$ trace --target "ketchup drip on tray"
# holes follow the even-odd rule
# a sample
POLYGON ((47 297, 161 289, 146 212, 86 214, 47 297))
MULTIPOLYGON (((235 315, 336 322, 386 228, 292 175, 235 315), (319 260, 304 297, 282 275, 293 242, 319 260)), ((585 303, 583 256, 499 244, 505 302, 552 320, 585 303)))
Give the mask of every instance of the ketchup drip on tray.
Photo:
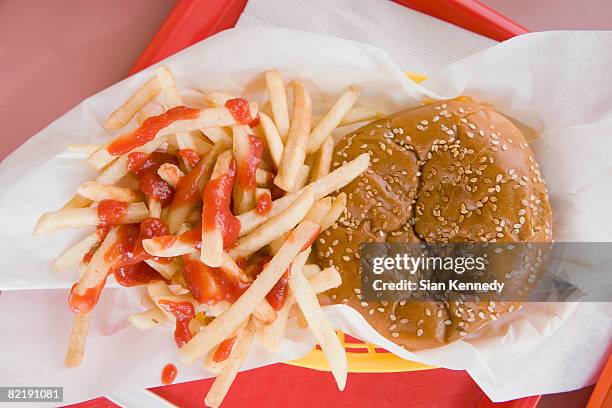
POLYGON ((163 369, 162 371, 161 378, 162 384, 167 385, 172 384, 176 378, 177 374, 177 369, 175 365, 171 364, 167 364, 163 369))
POLYGON ((223 237, 223 243, 225 248, 230 247, 234 244, 238 236, 240 229, 240 221, 232 213, 230 209, 232 191, 235 175, 235 161, 231 160, 228 171, 206 184, 202 196, 203 205, 202 212, 202 231, 209 231, 215 230, 220 231, 223 237))
POLYGON ((162 129, 170 125, 175 121, 193 119, 197 118, 201 110, 189 108, 182 106, 176 106, 162 114, 148 118, 134 131, 120 136, 110 143, 106 150, 112 155, 119 155, 124 154, 135 148, 143 145, 154 139, 157 133, 162 129))
POLYGON ((255 119, 251 117, 250 109, 248 101, 244 98, 234 98, 226 101, 225 106, 231 113, 235 120, 239 123, 246 125, 250 123, 255 119))
POLYGON ((176 317, 176 325, 174 335, 176 344, 180 348, 185 344, 193 337, 189 329, 189 323, 195 316, 195 310, 193 304, 190 302, 175 302, 167 300, 159 300, 159 306, 176 317))

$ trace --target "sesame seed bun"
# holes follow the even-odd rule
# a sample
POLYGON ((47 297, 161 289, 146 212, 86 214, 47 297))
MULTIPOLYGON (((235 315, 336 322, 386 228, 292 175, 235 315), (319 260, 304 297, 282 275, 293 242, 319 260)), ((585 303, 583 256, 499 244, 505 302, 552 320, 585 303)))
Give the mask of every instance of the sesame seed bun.
POLYGON ((371 167, 360 177, 341 190, 348 195, 347 212, 334 227, 324 232, 316 242, 315 253, 320 266, 334 265, 342 275, 343 284, 328 294, 330 302, 348 304, 360 312, 379 333, 405 348, 415 350, 443 345, 457 340, 518 307, 520 303, 502 302, 384 302, 364 302, 360 294, 359 259, 359 245, 364 242, 550 242, 552 238, 552 217, 545 185, 532 152, 523 134, 511 121, 490 107, 464 98, 442 101, 399 112, 370 124, 344 137, 335 147, 333 164, 335 168, 365 152, 371 153, 371 167))

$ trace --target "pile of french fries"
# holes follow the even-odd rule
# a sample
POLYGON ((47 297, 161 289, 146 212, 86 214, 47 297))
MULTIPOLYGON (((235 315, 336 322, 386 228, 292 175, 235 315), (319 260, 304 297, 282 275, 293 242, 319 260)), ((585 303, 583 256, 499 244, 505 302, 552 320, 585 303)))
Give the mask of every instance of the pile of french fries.
POLYGON ((340 391, 346 385, 347 365, 344 350, 318 302, 317 295, 341 284, 340 274, 333 267, 322 269, 308 261, 312 243, 322 231, 333 226, 346 210, 346 195, 328 196, 356 178, 370 166, 367 152, 331 171, 334 142, 333 131, 339 127, 375 119, 383 115, 375 109, 354 106, 360 93, 357 87, 349 87, 325 115, 313 118, 310 94, 299 80, 288 84, 276 69, 264 72, 268 97, 261 112, 257 103, 218 91, 202 92, 202 109, 190 110, 189 117, 165 122, 161 120, 180 111, 184 104, 170 69, 161 65, 144 85, 108 117, 103 126, 113 135, 103 145, 69 145, 69 150, 83 153, 89 164, 100 172, 95 180, 84 182, 61 210, 42 214, 33 230, 36 235, 61 229, 90 227, 92 231, 53 261, 53 270, 58 273, 77 267, 80 277, 71 290, 69 305, 75 313, 65 363, 68 367, 81 364, 91 314, 108 276, 129 265, 126 259, 147 270, 148 280, 135 282, 146 286, 150 309, 128 317, 134 328, 142 330, 174 325, 180 359, 186 365, 202 359, 205 368, 217 376, 204 401, 210 407, 220 406, 256 337, 267 350, 278 351, 290 315, 300 312, 322 348, 340 391), (155 154, 165 157, 151 176, 156 190, 152 193, 132 171, 135 159, 145 163, 155 154), (126 139, 134 143, 119 155, 109 147, 126 139), (125 228, 139 229, 141 235, 125 241, 125 228), (146 225, 157 225, 157 233, 142 234, 146 225), (271 305, 272 291, 283 300, 271 305), (166 193, 164 201, 156 196, 159 191, 166 193))

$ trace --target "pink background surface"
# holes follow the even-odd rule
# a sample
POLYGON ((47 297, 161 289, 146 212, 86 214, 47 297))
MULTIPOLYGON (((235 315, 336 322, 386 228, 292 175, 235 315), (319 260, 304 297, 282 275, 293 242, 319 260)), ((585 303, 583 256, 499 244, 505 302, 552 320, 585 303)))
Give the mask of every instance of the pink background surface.
MULTIPOLYGON (((6 0, 0 2, 0 74, 2 89, 0 96, 0 122, 2 126, 0 159, 5 157, 31 136, 85 98, 124 78, 130 68, 156 32, 175 3, 173 0, 34 0, 28 1, 6 0)), ((608 0, 536 0, 482 0, 487 4, 533 31, 555 29, 612 29, 612 3, 608 0)), ((543 398, 539 407, 583 406, 593 387, 584 390, 543 398)))

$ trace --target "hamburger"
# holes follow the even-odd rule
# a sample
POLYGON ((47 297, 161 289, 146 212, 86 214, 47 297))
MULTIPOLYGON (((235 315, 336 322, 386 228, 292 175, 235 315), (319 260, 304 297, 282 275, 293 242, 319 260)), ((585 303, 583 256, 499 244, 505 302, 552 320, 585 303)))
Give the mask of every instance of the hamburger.
MULTIPOLYGON (((315 245, 315 254, 321 267, 335 266, 342 276, 342 285, 328 293, 328 302, 348 305, 359 311, 379 333, 404 348, 414 350, 440 346, 458 340, 520 306, 519 302, 447 302, 365 301, 360 290, 360 244, 372 242, 428 243, 529 242, 550 242, 552 238, 552 216, 545 185, 535 158, 523 134, 512 121, 488 106, 463 97, 457 99, 441 101, 402 111, 374 122, 343 137, 335 147, 332 167, 336 168, 365 152, 371 155, 371 165, 363 174, 340 191, 347 194, 347 211, 334 227, 321 234, 315 245)), ((513 284, 522 285, 528 278, 521 274, 513 284)))

